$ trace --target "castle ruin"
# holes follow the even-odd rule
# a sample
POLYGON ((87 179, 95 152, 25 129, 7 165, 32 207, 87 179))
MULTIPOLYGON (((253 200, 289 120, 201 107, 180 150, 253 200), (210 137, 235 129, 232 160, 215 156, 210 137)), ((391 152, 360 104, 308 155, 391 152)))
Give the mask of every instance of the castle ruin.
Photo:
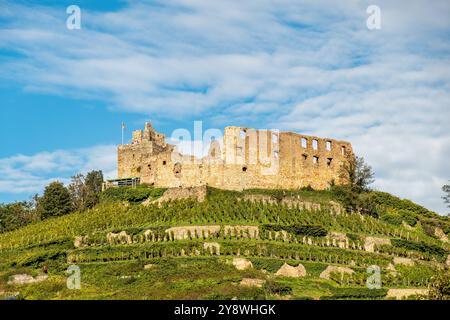
POLYGON ((348 142, 303 135, 291 132, 283 132, 237 127, 225 127, 222 144, 216 140, 211 140, 208 154, 202 158, 180 154, 175 146, 167 143, 164 135, 155 131, 150 123, 146 123, 144 130, 133 131, 131 144, 118 145, 118 179, 128 179, 159 187, 193 187, 206 185, 217 188, 233 190, 239 190, 255 188, 280 189, 296 189, 309 186, 315 189, 327 189, 332 181, 337 184, 342 184, 341 166, 353 156, 352 145, 348 142))

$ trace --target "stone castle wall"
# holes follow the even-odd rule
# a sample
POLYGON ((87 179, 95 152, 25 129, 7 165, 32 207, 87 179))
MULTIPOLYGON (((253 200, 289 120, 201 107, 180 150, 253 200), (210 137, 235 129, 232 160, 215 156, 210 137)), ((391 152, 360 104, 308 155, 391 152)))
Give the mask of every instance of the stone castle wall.
POLYGON ((164 135, 157 133, 148 122, 143 130, 133 132, 132 144, 118 146, 118 179, 139 177, 141 182, 160 187, 192 187, 206 185, 222 189, 239 190, 253 188, 269 188, 296 189, 310 185, 315 189, 326 189, 333 179, 337 184, 342 182, 340 178, 340 169, 343 163, 353 156, 352 147, 348 142, 303 135, 291 132, 279 132, 237 127, 226 127, 224 131, 223 144, 213 140, 207 156, 201 159, 190 156, 183 155, 177 152, 174 146, 166 143, 164 135))

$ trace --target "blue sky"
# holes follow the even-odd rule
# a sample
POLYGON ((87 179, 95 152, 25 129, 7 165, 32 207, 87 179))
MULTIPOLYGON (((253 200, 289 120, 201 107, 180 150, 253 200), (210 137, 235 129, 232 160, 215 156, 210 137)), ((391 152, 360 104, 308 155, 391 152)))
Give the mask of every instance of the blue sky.
POLYGON ((230 125, 288 130, 351 141, 357 154, 362 155, 377 173, 375 187, 415 201, 440 213, 448 212, 441 198, 441 186, 449 180, 450 136, 448 129, 450 114, 450 7, 449 1, 360 1, 290 0, 206 1, 195 0, 151 1, 0 1, 0 194, 0 203, 29 198, 32 194, 41 192, 44 185, 55 179, 67 182, 72 174, 101 168, 107 176, 114 177, 116 169, 115 145, 121 140, 120 124, 123 120, 127 126, 127 138, 146 121, 152 121, 155 127, 169 136, 177 128, 193 129, 193 120, 202 120, 205 128, 220 128, 230 125), (371 3, 381 7, 381 30, 368 30, 366 9, 371 3), (74 4, 81 8, 81 30, 68 30, 66 8, 74 4))

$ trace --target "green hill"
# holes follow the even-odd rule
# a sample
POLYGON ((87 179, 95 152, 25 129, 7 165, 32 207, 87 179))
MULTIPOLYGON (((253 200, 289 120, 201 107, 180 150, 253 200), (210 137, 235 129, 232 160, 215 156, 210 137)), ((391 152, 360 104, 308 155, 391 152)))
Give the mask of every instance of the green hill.
POLYGON ((102 202, 92 209, 38 222, 10 232, 0 234, 0 297, 16 296, 27 299, 317 299, 384 299, 395 296, 425 294, 434 275, 440 272, 449 261, 450 245, 447 237, 450 232, 450 220, 409 201, 381 192, 370 192, 360 195, 359 199, 367 210, 353 210, 350 201, 337 192, 330 191, 248 190, 240 193, 207 188, 207 198, 202 202, 192 199, 181 199, 146 205, 139 203, 147 198, 158 199, 165 190, 141 187, 136 189, 109 189, 102 196, 102 202), (66 286, 67 268, 76 264, 81 270, 81 289, 71 289, 66 286), (374 265, 380 267, 382 286, 377 289, 367 289, 366 279, 372 275, 366 268, 374 265), (43 268, 48 269, 48 274, 43 274, 43 268))

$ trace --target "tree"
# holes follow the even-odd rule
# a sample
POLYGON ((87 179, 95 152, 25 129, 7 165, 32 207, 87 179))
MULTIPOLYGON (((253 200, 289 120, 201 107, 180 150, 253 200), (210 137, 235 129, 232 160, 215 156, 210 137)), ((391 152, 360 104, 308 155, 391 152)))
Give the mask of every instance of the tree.
POLYGON ((358 193, 366 191, 370 191, 369 185, 375 181, 374 177, 374 173, 371 166, 365 163, 364 157, 352 156, 347 159, 349 160, 341 167, 340 179, 346 182, 345 184, 351 187, 352 190, 358 193))
POLYGON ((99 202, 101 191, 102 190, 103 176, 102 171, 91 171, 85 177, 82 173, 72 177, 72 181, 68 187, 72 200, 73 206, 75 210, 85 210, 94 206, 99 202))
POLYGON ((45 188, 44 195, 38 199, 38 207, 43 219, 50 217, 57 216, 61 216, 69 213, 73 210, 73 206, 71 196, 68 190, 62 183, 56 181, 51 183, 45 188))
POLYGON ((450 269, 446 268, 431 278, 429 298, 433 300, 450 300, 450 269))
POLYGON ((450 185, 445 185, 442 187, 442 191, 446 194, 441 198, 443 198, 445 203, 446 203, 449 208, 450 208, 450 185))
POLYGON ((37 214, 33 204, 31 201, 23 201, 7 204, 0 204, 0 232, 4 232, 16 229, 24 226, 32 222, 39 220, 39 216, 37 214))
POLYGON ((85 184, 87 191, 85 204, 85 208, 91 208, 98 204, 100 199, 100 195, 102 191, 102 185, 104 180, 102 171, 100 170, 98 171, 92 171, 88 173, 85 180, 85 184))
POLYGON ((71 182, 68 187, 68 191, 69 191, 72 201, 73 209, 76 210, 83 210, 85 206, 86 196, 87 191, 85 185, 85 178, 83 174, 77 174, 77 175, 71 177, 71 182))

